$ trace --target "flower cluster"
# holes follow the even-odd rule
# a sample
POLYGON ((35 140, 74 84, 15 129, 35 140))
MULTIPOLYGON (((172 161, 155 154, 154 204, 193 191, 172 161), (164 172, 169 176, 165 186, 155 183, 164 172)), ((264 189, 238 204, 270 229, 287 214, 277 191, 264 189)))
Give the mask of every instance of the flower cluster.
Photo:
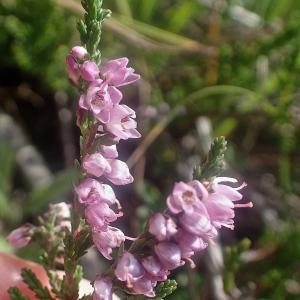
POLYGON ((66 60, 69 77, 79 89, 84 91, 79 98, 78 119, 79 126, 86 120, 90 121, 87 131, 83 137, 81 168, 84 177, 75 189, 78 201, 85 206, 85 217, 91 228, 93 241, 100 253, 107 259, 111 259, 112 249, 120 246, 125 239, 123 232, 115 227, 111 226, 111 222, 116 221, 118 217, 122 216, 121 206, 111 186, 102 182, 104 178, 115 185, 125 185, 132 182, 133 178, 126 163, 118 159, 118 153, 116 145, 121 139, 137 138, 141 136, 137 129, 134 110, 120 103, 123 97, 119 87, 135 82, 140 76, 134 73, 134 69, 127 67, 128 61, 127 57, 109 61, 100 67, 93 61, 89 59, 89 54, 85 48, 78 46, 72 49, 66 60))
POLYGON ((210 183, 206 182, 202 183, 196 180, 187 183, 181 182, 175 184, 172 192, 167 199, 167 205, 168 209, 166 213, 158 213, 152 216, 149 222, 148 230, 155 240, 148 254, 133 254, 129 252, 125 252, 119 259, 115 271, 115 275, 120 281, 125 282, 126 288, 133 294, 141 294, 151 297, 155 296, 154 288, 159 281, 165 281, 169 275, 170 271, 182 265, 187 261, 190 262, 193 268, 194 264, 191 258, 196 251, 200 251, 206 248, 209 240, 217 236, 219 227, 224 226, 233 229, 234 207, 252 207, 252 203, 242 204, 235 204, 234 202, 242 199, 242 195, 239 192, 245 185, 235 188, 221 183, 224 182, 231 182, 236 183, 237 179, 225 177, 217 177, 210 183))

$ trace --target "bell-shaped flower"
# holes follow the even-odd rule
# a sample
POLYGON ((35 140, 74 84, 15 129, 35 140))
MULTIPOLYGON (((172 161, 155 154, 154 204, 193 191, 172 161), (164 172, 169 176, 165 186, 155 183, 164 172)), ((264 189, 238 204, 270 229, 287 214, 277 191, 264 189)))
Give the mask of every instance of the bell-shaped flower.
POLYGON ((109 226, 108 227, 106 231, 92 231, 92 238, 94 243, 98 250, 106 259, 110 260, 112 259, 111 255, 113 248, 121 247, 119 246, 125 241, 125 237, 122 231, 117 228, 109 226))
POLYGON ((27 245, 28 245, 32 238, 32 230, 33 226, 26 224, 12 231, 6 238, 8 242, 12 247, 17 248, 21 248, 26 246, 27 245))
POLYGON ((144 295, 148 297, 153 297, 155 296, 154 287, 156 286, 157 282, 158 281, 153 280, 153 278, 147 274, 146 273, 143 277, 136 281, 132 282, 131 287, 131 293, 133 294, 140 295, 144 295))
POLYGON ((154 249, 155 253, 160 261, 163 265, 163 266, 169 270, 172 270, 184 264, 184 263, 181 258, 181 253, 180 249, 176 243, 170 242, 161 242, 154 246, 154 249))
POLYGON ((112 290, 112 282, 111 278, 107 277, 105 277, 97 276, 96 279, 93 284, 94 287, 93 300, 111 300, 113 299, 112 296, 113 295, 112 290))
POLYGON ((131 289, 133 282, 137 281, 143 277, 145 273, 145 271, 143 267, 136 257, 132 254, 128 252, 124 252, 120 258, 119 257, 115 271, 115 273, 116 277, 121 281, 126 282, 127 287, 131 289))
POLYGON ((107 146, 105 145, 101 145, 100 147, 100 151, 106 159, 107 158, 113 159, 118 157, 118 153, 116 145, 107 146))
POLYGON ((93 154, 87 154, 83 159, 82 165, 85 171, 89 174, 98 177, 102 176, 105 173, 109 173, 112 171, 111 167, 109 163, 103 156, 101 153, 95 153, 93 154))
POLYGON ((119 207, 119 201, 117 200, 113 190, 109 185, 103 184, 94 179, 90 178, 85 178, 77 187, 76 185, 75 190, 79 202, 87 205, 90 204, 94 204, 100 202, 104 202, 108 204, 109 205, 117 204, 119 207))
POLYGON ((169 272, 162 264, 157 258, 156 256, 152 255, 151 255, 141 259, 141 261, 142 265, 148 274, 150 275, 158 281, 162 281, 166 280, 169 273, 169 272))
POLYGON ((109 91, 110 87, 104 82, 100 79, 97 79, 90 84, 87 90, 86 94, 82 95, 79 100, 79 106, 84 109, 92 111, 96 119, 103 123, 106 123, 110 121, 110 112, 114 105, 118 103, 122 97, 122 93, 110 93, 109 91))
POLYGON ((100 68, 100 73, 103 79, 111 86, 119 87, 122 86, 130 84, 136 81, 140 78, 140 75, 133 73, 135 72, 133 68, 127 68, 128 60, 128 58, 124 57, 123 58, 115 59, 116 60, 111 60, 105 63, 103 67, 100 68))
POLYGON ((169 217, 167 217, 160 213, 156 213, 150 218, 149 225, 149 232, 153 235, 155 236, 158 241, 162 241, 167 240, 177 232, 176 225, 173 220, 169 217))
POLYGON ((217 236, 217 231, 216 229, 211 222, 210 217, 203 203, 200 203, 199 207, 191 213, 185 214, 184 214, 179 218, 181 226, 188 232, 206 239, 212 238, 216 236, 217 236))
POLYGON ((66 67, 68 74, 69 78, 77 85, 79 81, 80 73, 80 66, 75 58, 71 55, 67 55, 66 58, 66 67))
POLYGON ((85 210, 85 214, 86 218, 92 229, 93 230, 97 231, 98 230, 106 230, 108 225, 110 222, 114 222, 117 218, 122 216, 123 214, 122 212, 116 213, 111 209, 110 208, 107 203, 101 202, 97 203, 88 205, 85 210))
POLYGON ((96 63, 92 61, 85 61, 81 66, 81 77, 85 80, 91 82, 99 78, 99 69, 96 63))
POLYGON ((134 110, 125 105, 115 105, 110 112, 110 121, 103 125, 104 131, 108 131, 109 132, 116 137, 120 139, 138 138, 142 135, 136 129, 137 125, 136 121, 132 119, 136 117, 134 110))
POLYGON ((208 193, 205 187, 198 181, 195 180, 187 184, 183 182, 176 183, 171 194, 167 199, 167 204, 169 209, 173 214, 177 214, 183 211, 187 213, 191 213, 201 204, 201 200, 207 197, 208 193))
POLYGON ((181 257, 184 259, 190 259, 190 257, 194 255, 196 251, 200 251, 205 249, 208 245, 208 244, 203 241, 203 239, 198 236, 195 235, 185 231, 181 229, 177 234, 176 233, 175 240, 176 240, 181 252, 181 257))
POLYGON ((125 185, 133 182, 133 177, 130 173, 129 169, 126 163, 120 160, 114 159, 108 159, 109 165, 110 163, 111 171, 109 172, 105 172, 105 177, 114 184, 117 185, 125 185))

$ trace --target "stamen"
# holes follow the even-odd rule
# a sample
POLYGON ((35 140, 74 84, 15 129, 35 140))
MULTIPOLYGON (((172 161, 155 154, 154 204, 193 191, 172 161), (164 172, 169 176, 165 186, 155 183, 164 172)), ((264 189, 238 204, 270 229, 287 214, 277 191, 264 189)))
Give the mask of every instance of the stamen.
POLYGON ((136 236, 136 238, 125 236, 124 235, 125 239, 132 241, 136 241, 138 239, 136 236))
POLYGON ((246 184, 248 183, 244 182, 238 187, 233 189, 235 189, 237 191, 242 189, 248 185, 246 184))
POLYGON ((251 202, 247 202, 249 203, 241 204, 235 204, 234 207, 237 208, 252 208, 253 207, 253 203, 251 202))

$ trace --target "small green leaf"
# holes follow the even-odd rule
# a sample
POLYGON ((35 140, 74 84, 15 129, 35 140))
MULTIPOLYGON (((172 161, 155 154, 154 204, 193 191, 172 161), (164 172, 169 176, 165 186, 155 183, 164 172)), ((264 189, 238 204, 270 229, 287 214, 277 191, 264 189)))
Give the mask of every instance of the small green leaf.
POLYGON ((226 150, 226 147, 227 143, 224 137, 218 137, 213 140, 213 141, 209 152, 206 160, 202 166, 198 166, 194 169, 193 178, 199 180, 208 180, 213 177, 217 176, 223 171, 224 167, 224 154, 226 150))
POLYGON ((161 283, 156 289, 156 294, 155 298, 152 299, 156 300, 162 300, 166 297, 172 294, 177 288, 177 282, 174 280, 166 280, 166 281, 161 283))
POLYGON ((31 299, 27 296, 22 294, 20 290, 16 287, 12 287, 8 289, 8 293, 9 293, 11 299, 14 300, 29 300, 31 299))

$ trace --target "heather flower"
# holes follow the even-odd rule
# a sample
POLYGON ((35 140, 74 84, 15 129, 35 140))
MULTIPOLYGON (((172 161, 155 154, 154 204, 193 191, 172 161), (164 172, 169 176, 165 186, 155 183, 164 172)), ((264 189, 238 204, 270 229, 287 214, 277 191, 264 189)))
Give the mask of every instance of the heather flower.
POLYGON ((234 210, 235 207, 251 207, 254 205, 250 202, 245 204, 234 204, 234 201, 238 201, 242 199, 242 195, 237 191, 243 188, 247 184, 243 183, 239 188, 235 188, 222 184, 218 184, 221 182, 229 182, 236 183, 237 181, 236 179, 227 177, 218 177, 213 180, 211 187, 212 191, 209 195, 203 202, 207 210, 212 222, 215 227, 219 228, 222 226, 234 229, 234 221, 233 219, 235 215, 234 210))
POLYGON ((81 77, 85 80, 91 82, 95 80, 99 77, 99 69, 96 63, 92 61, 86 61, 81 65, 80 74, 81 72, 81 77))
POLYGON ((153 290, 157 283, 152 277, 146 274, 143 277, 136 281, 132 282, 131 287, 131 293, 139 295, 142 294, 149 297, 154 297, 155 295, 155 294, 154 290, 153 290))
POLYGON ((207 197, 207 191, 203 185, 198 181, 193 181, 187 184, 183 182, 176 183, 173 190, 171 194, 167 199, 167 204, 169 209, 173 214, 177 214, 183 211, 187 213, 192 213, 197 207, 201 206, 200 200, 207 197))
POLYGON ((154 246, 155 255, 156 254, 163 266, 169 270, 173 270, 185 263, 181 260, 181 253, 180 249, 176 243, 170 242, 161 242, 154 246))
POLYGON ((110 114, 110 118, 109 122, 103 125, 103 130, 109 132, 115 136, 120 139, 138 138, 142 135, 136 130, 137 124, 135 120, 132 119, 136 117, 134 110, 125 105, 116 105, 111 109, 110 114))
POLYGON ((108 204, 109 205, 116 204, 120 207, 119 201, 117 200, 113 190, 109 185, 103 184, 94 179, 90 178, 87 178, 82 181, 79 185, 75 187, 75 191, 77 195, 78 201, 83 204, 94 204, 100 202, 104 202, 108 204))
POLYGON ((108 277, 102 277, 98 276, 94 282, 93 285, 94 287, 93 300, 112 300, 112 282, 110 278, 108 277))
POLYGON ((109 93, 109 86, 99 78, 91 83, 87 90, 86 94, 82 95, 79 100, 79 106, 86 110, 91 110, 96 118, 101 122, 105 123, 109 122, 110 118, 110 111, 115 103, 119 102, 120 95, 109 93))
POLYGON ((194 234, 203 238, 207 239, 216 237, 217 233, 217 232, 216 228, 212 225, 209 214, 208 213, 203 203, 200 202, 199 205, 195 211, 191 213, 181 215, 179 219, 181 225, 184 229, 190 233, 194 234))
POLYGON ((31 232, 32 226, 26 224, 14 230, 7 236, 7 240, 10 245, 15 248, 21 248, 26 246, 27 245, 28 245, 32 238, 32 234, 31 232))
POLYGON ((104 158, 102 154, 98 153, 93 153, 95 154, 86 155, 83 160, 82 165, 86 172, 91 175, 98 177, 102 176, 106 172, 110 173, 112 170, 110 165, 108 161, 104 158))
POLYGON ((127 287, 130 288, 132 287, 132 283, 137 281, 143 277, 145 273, 145 271, 141 264, 136 257, 132 254, 128 252, 124 252, 122 256, 119 259, 115 270, 115 274, 117 278, 121 281, 127 282, 126 283, 127 287))
POLYGON ((101 145, 100 150, 100 151, 106 159, 107 158, 113 159, 118 157, 118 152, 116 146, 116 145, 107 146, 103 145, 101 145))
POLYGON ((141 259, 141 261, 142 265, 148 274, 159 281, 162 281, 167 279, 167 274, 168 276, 169 272, 155 256, 151 255, 141 259))
POLYGON ((79 78, 80 74, 80 67, 78 63, 75 58, 71 55, 67 55, 69 56, 66 56, 66 66, 69 78, 77 85, 78 83, 79 78))
POLYGON ((139 75, 134 73, 135 72, 133 68, 128 68, 126 67, 128 63, 128 58, 123 57, 118 59, 108 61, 101 69, 100 67, 100 73, 102 77, 109 85, 118 87, 130 84, 138 80, 140 77, 139 75))
POLYGON ((181 257, 184 259, 190 259, 190 257, 194 255, 195 251, 200 251, 205 249, 208 245, 200 237, 185 231, 181 229, 176 235, 175 238, 181 252, 181 257))
POLYGON ((112 259, 111 255, 113 247, 114 248, 120 247, 121 244, 125 241, 125 237, 122 231, 117 228, 109 226, 108 226, 106 231, 93 231, 92 234, 93 241, 95 245, 99 251, 106 259, 110 260, 112 259))
POLYGON ((93 230, 106 230, 107 226, 110 222, 114 222, 117 218, 122 216, 123 214, 122 212, 116 213, 105 203, 104 202, 100 202, 95 204, 91 204, 86 207, 85 212, 86 218, 92 229, 93 230))
POLYGON ((176 225, 172 219, 168 217, 166 217, 162 214, 161 213, 157 213, 151 217, 149 223, 149 232, 155 236, 158 241, 161 241, 169 239, 172 236, 177 232, 176 225))
POLYGON ((88 52, 87 51, 84 47, 80 46, 76 46, 71 49, 71 55, 76 58, 82 60, 88 56, 88 52))
POLYGON ((104 174, 106 178, 116 185, 125 185, 133 182, 133 178, 126 163, 122 161, 115 159, 108 159, 107 161, 109 162, 111 169, 111 171, 104 174))

